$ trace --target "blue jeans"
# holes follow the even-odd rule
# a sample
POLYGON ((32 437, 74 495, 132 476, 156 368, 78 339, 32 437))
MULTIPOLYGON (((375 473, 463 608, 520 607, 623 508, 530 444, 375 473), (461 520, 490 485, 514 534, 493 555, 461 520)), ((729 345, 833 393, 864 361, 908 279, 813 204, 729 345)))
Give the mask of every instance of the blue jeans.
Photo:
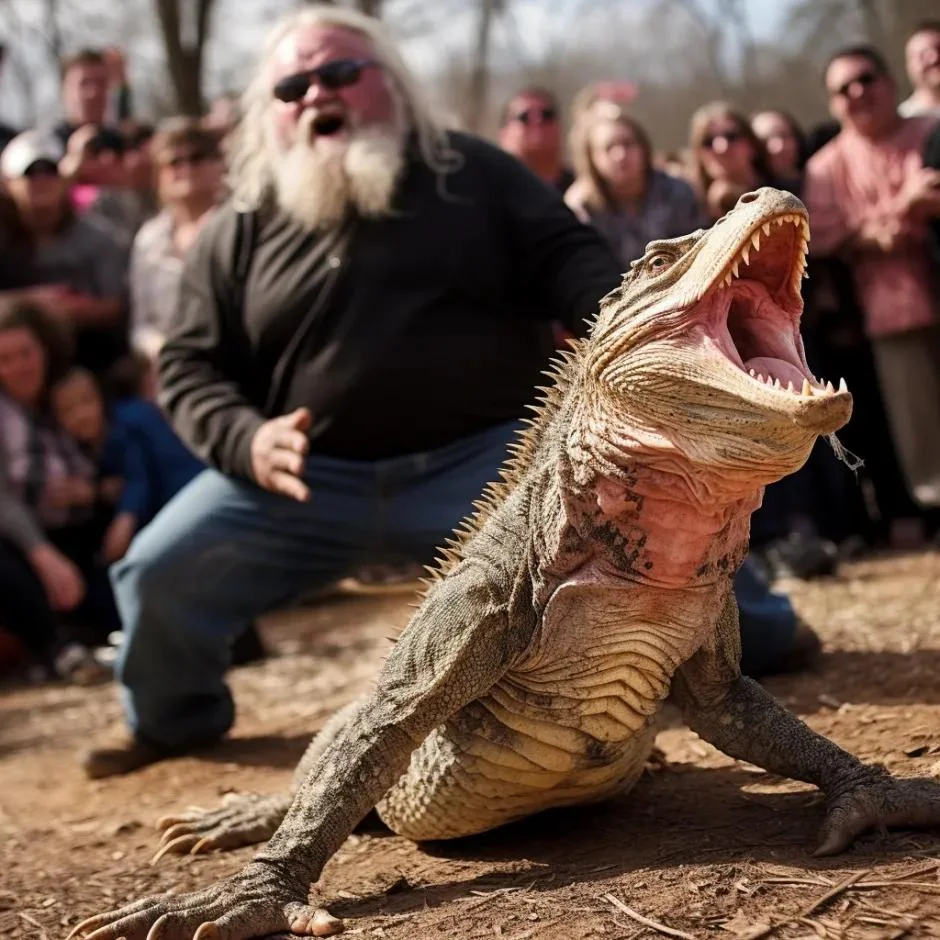
POLYGON ((334 582, 365 562, 431 560, 505 459, 507 444, 514 439, 517 425, 508 423, 430 452, 375 462, 355 462, 317 456, 308 457, 304 478, 313 493, 306 505, 265 491, 254 485, 207 469, 183 489, 135 539, 127 556, 113 567, 111 573, 125 634, 117 665, 126 715, 132 731, 148 740, 171 747, 183 747, 223 736, 234 721, 234 702, 224 679, 231 657, 231 642, 254 620, 305 590, 334 582))
POLYGON ((367 562, 430 561, 504 461, 519 426, 513 423, 498 426, 434 451, 374 462, 357 462, 310 455, 303 476, 313 495, 305 505, 211 470, 204 471, 174 497, 134 541, 126 557, 112 567, 111 575, 125 633, 117 665, 126 717, 132 730, 148 740, 175 748, 221 737, 234 723, 234 703, 223 676, 230 664, 232 641, 254 620, 307 590, 330 584, 367 562))

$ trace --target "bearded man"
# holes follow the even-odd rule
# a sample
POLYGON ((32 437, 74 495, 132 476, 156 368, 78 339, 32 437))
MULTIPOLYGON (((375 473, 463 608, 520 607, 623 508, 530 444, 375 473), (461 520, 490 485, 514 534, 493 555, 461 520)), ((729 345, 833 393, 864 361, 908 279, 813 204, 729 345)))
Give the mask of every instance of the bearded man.
POLYGON ((429 561, 498 469, 551 353, 551 320, 560 320, 580 335, 602 296, 621 282, 617 263, 593 231, 579 224, 556 195, 512 157, 483 141, 442 129, 378 22, 333 6, 306 8, 275 29, 245 100, 243 122, 231 154, 232 200, 207 224, 187 263, 175 323, 160 356, 161 401, 179 434, 210 466, 140 534, 112 575, 125 632, 117 672, 131 734, 89 753, 84 766, 92 777, 121 773, 220 739, 234 722, 233 700, 224 680, 232 640, 254 619, 304 590, 328 584, 369 562, 429 561))

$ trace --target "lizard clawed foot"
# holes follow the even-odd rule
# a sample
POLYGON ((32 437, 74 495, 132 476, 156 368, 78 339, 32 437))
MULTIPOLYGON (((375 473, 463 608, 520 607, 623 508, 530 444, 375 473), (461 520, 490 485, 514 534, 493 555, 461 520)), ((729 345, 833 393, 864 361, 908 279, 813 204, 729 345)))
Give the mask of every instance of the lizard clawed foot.
POLYGON ((179 895, 146 898, 113 911, 93 916, 80 923, 70 934, 68 940, 240 940, 273 935, 326 937, 343 931, 343 922, 322 910, 297 899, 306 896, 306 891, 294 885, 287 887, 276 872, 260 863, 253 863, 240 873, 205 890, 179 895))
POLYGON ((214 810, 191 810, 181 814, 165 816, 156 822, 157 828, 163 830, 159 849, 150 863, 155 864, 166 854, 198 854, 221 849, 230 849, 265 841, 272 836, 289 808, 291 798, 285 794, 262 796, 247 794, 225 800, 222 806, 214 810))
POLYGON ((883 831, 890 827, 940 827, 940 783, 930 779, 917 778, 897 779, 884 773, 860 784, 829 801, 826 816, 814 855, 821 856, 836 854, 844 850, 860 835, 872 827, 883 831))

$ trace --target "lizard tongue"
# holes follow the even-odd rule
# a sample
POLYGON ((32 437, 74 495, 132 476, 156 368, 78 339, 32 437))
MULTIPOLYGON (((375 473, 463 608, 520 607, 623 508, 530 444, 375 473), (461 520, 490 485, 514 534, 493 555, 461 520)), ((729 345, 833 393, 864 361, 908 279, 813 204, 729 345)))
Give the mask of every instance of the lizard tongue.
POLYGON ((792 382, 795 388, 799 388, 805 376, 801 370, 785 360, 769 357, 757 357, 745 361, 745 370, 754 370, 757 374, 767 376, 774 379, 778 379, 785 387, 788 382, 792 382))

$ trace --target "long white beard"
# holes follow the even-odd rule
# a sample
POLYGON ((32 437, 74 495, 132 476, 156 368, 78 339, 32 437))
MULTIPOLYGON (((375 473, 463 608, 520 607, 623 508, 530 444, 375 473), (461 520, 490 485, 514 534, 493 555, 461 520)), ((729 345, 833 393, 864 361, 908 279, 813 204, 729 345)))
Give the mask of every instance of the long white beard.
POLYGON ((339 223, 351 208, 364 217, 376 218, 390 213, 395 190, 404 163, 402 135, 387 128, 352 130, 345 146, 332 147, 327 139, 321 147, 310 143, 306 125, 302 122, 295 142, 288 148, 275 153, 273 166, 275 189, 279 206, 287 214, 309 229, 327 229, 339 223))

